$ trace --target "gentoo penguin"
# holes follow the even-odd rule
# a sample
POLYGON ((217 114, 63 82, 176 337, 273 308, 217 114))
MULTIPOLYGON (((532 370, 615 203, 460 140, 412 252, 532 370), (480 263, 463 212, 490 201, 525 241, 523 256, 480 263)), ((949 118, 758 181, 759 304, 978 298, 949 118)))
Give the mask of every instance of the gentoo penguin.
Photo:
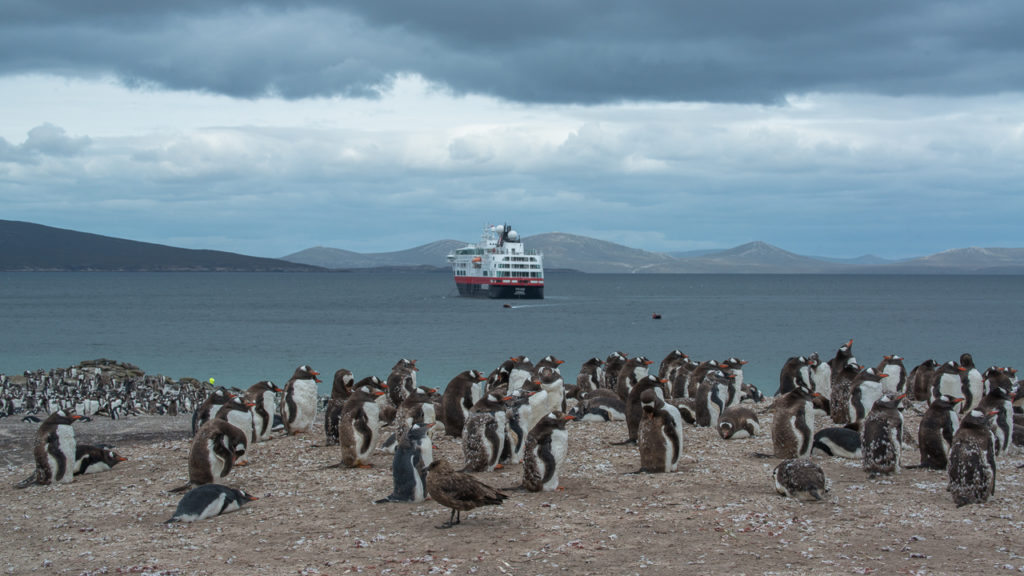
POLYGON ((679 361, 670 372, 671 376, 668 380, 670 395, 673 399, 689 398, 689 387, 694 371, 702 364, 688 358, 679 361))
POLYGON ((171 490, 171 492, 179 492, 194 486, 216 483, 229 474, 237 459, 244 455, 247 447, 247 439, 244 433, 236 427, 221 419, 214 418, 202 425, 194 437, 189 454, 189 481, 185 485, 171 490))
POLYGON ((747 438, 760 435, 761 429, 756 413, 751 408, 739 405, 727 407, 718 419, 717 429, 721 438, 726 440, 747 438))
POLYGON ((780 379, 778 395, 786 394, 798 386, 803 386, 814 391, 814 384, 811 379, 810 364, 809 360, 803 356, 789 357, 784 364, 780 372, 780 379))
POLYGON ((552 355, 548 355, 541 359, 534 365, 533 378, 536 379, 541 373, 542 369, 549 369, 554 371, 560 373, 559 367, 564 364, 564 360, 558 359, 552 355))
POLYGON ((285 427, 286 435, 292 435, 309 431, 316 416, 317 404, 317 383, 322 381, 316 377, 320 374, 306 364, 297 368, 284 387, 284 397, 280 405, 281 416, 285 427))
POLYGON ((344 405, 339 422, 339 442, 342 453, 341 465, 348 467, 371 468, 370 456, 377 445, 380 426, 380 406, 376 403, 377 398, 385 395, 384 391, 368 385, 362 385, 354 389, 344 405))
POLYGON ((700 427, 717 427, 719 416, 724 409, 734 403, 738 398, 735 383, 735 377, 721 370, 713 370, 706 373, 703 380, 697 388, 695 408, 696 412, 696 425, 700 427))
POLYGON ((861 426, 861 441, 863 452, 863 469, 872 477, 880 475, 891 475, 900 473, 903 433, 903 416, 899 409, 899 403, 905 396, 884 395, 875 402, 861 426))
POLYGON ((254 442, 262 442, 270 439, 274 415, 277 413, 277 393, 281 393, 283 390, 270 381, 261 381, 248 388, 245 394, 246 401, 253 403, 252 414, 254 432, 253 437, 254 442))
POLYGON ((714 360, 709 360, 700 363, 694 366, 687 379, 686 393, 682 397, 691 398, 696 397, 698 388, 703 381, 708 372, 720 369, 720 363, 714 360))
POLYGON ((214 416, 221 405, 222 405, 235 395, 223 387, 218 387, 213 390, 193 413, 192 424, 192 436, 196 434, 199 428, 214 416))
POLYGON ((73 479, 73 468, 76 456, 77 443, 72 425, 73 421, 80 420, 82 416, 59 409, 48 416, 39 426, 36 432, 33 451, 36 467, 32 475, 14 486, 23 488, 34 484, 47 485, 53 483, 70 483, 73 479))
POLYGON ((218 484, 206 484, 197 487, 186 493, 179 502, 173 516, 164 523, 183 522, 192 522, 212 517, 239 509, 248 502, 258 500, 258 498, 249 494, 243 490, 232 488, 218 484))
POLYGON ((639 380, 632 388, 629 395, 626 399, 626 419, 628 438, 624 441, 612 444, 622 445, 623 444, 636 443, 639 428, 643 415, 643 408, 640 397, 643 392, 648 389, 655 389, 657 394, 663 399, 666 397, 665 390, 666 382, 662 382, 652 375, 647 375, 639 380))
POLYGON ((932 375, 939 366, 937 362, 933 359, 928 359, 923 362, 912 369, 909 374, 907 380, 907 390, 910 397, 917 402, 932 400, 931 388, 932 380, 932 375))
POLYGON ((956 361, 948 361, 940 366, 932 373, 930 388, 932 401, 942 395, 947 395, 956 398, 962 398, 966 401, 958 407, 961 413, 966 413, 963 407, 968 401, 965 393, 967 388, 967 380, 966 375, 967 369, 961 366, 956 361))
POLYGON ((238 396, 234 396, 222 405, 215 414, 215 418, 224 420, 242 431, 246 438, 246 444, 252 443, 254 430, 253 414, 251 409, 256 405, 252 402, 247 401, 243 398, 238 396))
POLYGON ((774 457, 783 459, 808 457, 811 451, 814 432, 814 418, 812 402, 813 393, 806 387, 798 386, 791 391, 777 398, 771 408, 774 414, 772 425, 772 438, 774 453, 774 457))
POLYGON ((617 382, 619 374, 622 368, 628 360, 628 355, 621 352, 614 352, 605 359, 604 385, 602 387, 610 390, 617 391, 617 382))
POLYGON ((527 356, 524 355, 511 358, 513 362, 509 375, 507 388, 507 392, 513 392, 526 386, 533 380, 534 366, 527 356))
POLYGON ((875 369, 875 373, 887 375, 881 379, 882 391, 887 394, 896 395, 902 394, 906 392, 907 378, 907 373, 904 365, 903 358, 895 354, 883 356, 883 359, 875 369))
POLYGON ((995 440, 989 424, 989 415, 974 409, 965 416, 950 448, 948 470, 949 481, 947 489, 951 494, 957 507, 975 503, 985 503, 994 492, 996 479, 995 440))
POLYGON ((761 390, 755 385, 745 381, 740 387, 740 402, 748 402, 759 403, 765 400, 765 396, 761 390))
POLYGON ((461 511, 468 511, 481 506, 494 505, 500 505, 508 497, 504 493, 478 480, 471 475, 455 471, 446 460, 441 459, 433 461, 428 468, 427 479, 427 491, 431 498, 440 504, 451 509, 449 521, 437 528, 449 528, 461 522, 461 511))
POLYGON ((416 424, 428 425, 432 426, 436 422, 436 418, 433 401, 437 391, 436 389, 416 386, 405 398, 397 410, 395 432, 382 443, 381 448, 384 452, 393 453, 405 434, 416 424))
POLYGON ((602 382, 604 378, 604 371, 603 369, 604 361, 597 357, 593 357, 583 363, 577 377, 577 386, 581 393, 591 392, 601 387, 602 382))
POLYGON ((858 431, 843 427, 828 427, 815 432, 812 449, 812 456, 818 453, 828 456, 859 460, 863 458, 860 435, 858 431))
POLYGON ((500 460, 504 447, 507 419, 502 397, 490 392, 474 405, 463 429, 462 438, 462 446, 465 462, 463 470, 475 472, 490 471, 501 467, 500 460))
POLYGON ((849 406, 853 383, 862 370, 861 365, 854 363, 844 364, 838 371, 832 371, 831 393, 830 397, 831 417, 835 424, 848 424, 850 415, 849 406))
POLYGON ((110 446, 97 446, 82 444, 78 444, 76 448, 76 454, 73 472, 75 476, 79 475, 97 473, 107 471, 119 463, 128 460, 118 454, 110 446))
POLYGON ((678 410, 674 405, 666 403, 660 394, 658 388, 648 388, 642 391, 639 398, 643 412, 642 420, 638 429, 637 442, 641 463, 640 471, 652 473, 671 472, 677 471, 683 445, 683 435, 682 418, 678 410))
POLYGON ((776 491, 781 495, 798 498, 802 494, 806 494, 817 500, 822 500, 822 494, 827 492, 826 479, 824 472, 820 466, 807 458, 784 459, 774 470, 772 474, 776 491))
POLYGON ((417 384, 416 373, 420 369, 416 367, 416 360, 409 360, 402 357, 393 367, 386 381, 387 385, 387 396, 393 406, 399 406, 406 397, 416 388, 417 384))
POLYGON ((491 372, 486 381, 485 388, 485 393, 499 388, 507 390, 509 382, 510 374, 514 366, 517 359, 513 357, 506 360, 491 372))
POLYGON ((568 434, 565 428, 566 422, 574 418, 559 412, 551 412, 544 416, 528 433, 523 460, 523 487, 532 492, 553 491, 559 488, 559 472, 568 451, 568 434))
POLYGON ((918 442, 921 459, 919 467, 933 469, 946 470, 948 462, 948 453, 954 437, 959 428, 959 418, 954 410, 957 403, 962 402, 963 398, 957 398, 947 395, 943 395, 932 401, 920 422, 918 433, 918 442))
POLYGON ((881 380, 887 377, 887 373, 877 373, 874 368, 867 368, 860 371, 851 383, 847 423, 853 427, 858 427, 864 421, 875 402, 882 397, 883 393, 881 380))
POLYGON ((530 402, 530 397, 536 393, 520 389, 503 398, 506 418, 506 436, 503 451, 500 459, 501 463, 517 464, 523 462, 529 428, 527 428, 528 423, 533 421, 532 414, 533 407, 530 402))
POLYGON ((564 412, 566 403, 565 398, 564 382, 559 372, 542 366, 535 382, 541 389, 529 398, 532 406, 530 418, 526 423, 526 430, 531 430, 542 417, 551 412, 564 412))
POLYGON ((611 396, 605 395, 595 395, 587 394, 569 412, 577 421, 625 421, 625 404, 615 393, 611 396))
POLYGON ((423 502, 426 497, 426 472, 433 460, 432 443, 427 433, 434 424, 415 423, 409 428, 395 448, 392 467, 393 491, 386 497, 376 501, 376 503, 399 502, 423 502))
POLYGON ((1012 441, 1013 425, 1013 394, 1001 387, 995 386, 984 397, 978 405, 978 410, 991 416, 990 421, 996 444, 996 455, 1005 455, 1012 441))
POLYGON ((629 393, 639 380, 648 375, 649 367, 653 362, 646 357, 641 355, 627 360, 620 370, 616 382, 616 391, 623 400, 628 399, 629 393))
POLYGON ((749 362, 735 357, 731 357, 721 362, 719 366, 720 369, 733 376, 738 391, 744 382, 744 375, 743 366, 749 362))
POLYGON ((823 397, 827 399, 831 402, 831 365, 827 362, 822 362, 817 352, 814 352, 808 357, 809 371, 812 383, 811 392, 818 392, 823 397))
POLYGON ((963 408, 964 412, 975 409, 980 403, 986 392, 984 388, 984 380, 980 372, 975 365, 971 354, 967 353, 963 353, 960 357, 960 365, 966 372, 966 381, 964 384, 964 394, 965 400, 963 408))
POLYGON ((338 426, 345 401, 351 394, 355 381, 354 376, 350 370, 342 368, 336 371, 334 376, 331 395, 326 406, 324 418, 325 446, 338 445, 338 426))
POLYGON ((688 355, 677 349, 671 351, 664 357, 659 366, 658 375, 658 379, 665 379, 671 382, 675 372, 683 361, 688 360, 688 355))
POLYGON ((444 425, 446 435, 461 437, 465 422, 471 408, 479 399, 478 393, 479 383, 485 381, 486 377, 480 372, 476 370, 468 370, 459 374, 449 381, 443 392, 441 402, 441 412, 440 417, 444 425))

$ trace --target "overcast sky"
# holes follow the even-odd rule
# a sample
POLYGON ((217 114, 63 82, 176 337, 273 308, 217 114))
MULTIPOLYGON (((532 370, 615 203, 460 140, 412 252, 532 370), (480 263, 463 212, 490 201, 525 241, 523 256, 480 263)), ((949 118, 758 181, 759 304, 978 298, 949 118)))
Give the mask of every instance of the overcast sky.
POLYGON ((756 239, 810 255, 907 257, 967 246, 1024 246, 1024 1, 850 1, 579 1, 303 2, 6 0, 0 4, 0 217, 150 242, 279 257, 316 245, 366 252, 399 250, 442 239, 475 240, 484 224, 509 221, 525 236, 559 230, 655 251, 727 248, 756 239))

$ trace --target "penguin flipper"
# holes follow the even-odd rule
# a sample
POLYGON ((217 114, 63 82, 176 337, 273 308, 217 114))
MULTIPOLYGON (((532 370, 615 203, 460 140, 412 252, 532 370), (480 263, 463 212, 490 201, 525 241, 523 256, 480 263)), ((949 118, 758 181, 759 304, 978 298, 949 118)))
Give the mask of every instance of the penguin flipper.
POLYGON ((820 501, 822 500, 822 496, 821 496, 816 488, 813 487, 808 490, 809 494, 817 500, 820 501))
POLYGON ((38 473, 35 470, 29 477, 22 481, 13 485, 17 489, 23 489, 33 485, 39 484, 38 473))

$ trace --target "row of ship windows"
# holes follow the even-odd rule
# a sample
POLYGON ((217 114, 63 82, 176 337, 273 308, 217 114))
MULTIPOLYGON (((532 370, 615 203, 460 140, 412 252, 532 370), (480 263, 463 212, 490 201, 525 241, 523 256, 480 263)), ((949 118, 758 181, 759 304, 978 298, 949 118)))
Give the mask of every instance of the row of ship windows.
MULTIPOLYGON (((517 277, 540 278, 544 276, 539 272, 522 272, 513 274, 512 272, 504 271, 498 271, 495 277, 517 277)), ((468 276, 467 272, 464 270, 455 270, 455 276, 468 276)), ((482 276, 486 277, 490 276, 488 271, 483 271, 482 276)))

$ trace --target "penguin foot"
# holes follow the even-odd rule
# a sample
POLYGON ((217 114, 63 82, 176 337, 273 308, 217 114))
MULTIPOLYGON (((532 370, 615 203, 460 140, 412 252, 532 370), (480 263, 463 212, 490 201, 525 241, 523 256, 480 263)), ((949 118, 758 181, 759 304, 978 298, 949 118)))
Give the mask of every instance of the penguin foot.
POLYGON ((354 467, 362 469, 372 469, 374 465, 367 463, 361 463, 354 466, 354 467))
POLYGON ((239 467, 243 466, 247 466, 249 464, 247 460, 241 460, 243 461, 239 461, 235 462, 234 466, 239 467))
POLYGON ((499 463, 494 466, 495 471, 496 470, 501 469, 504 469, 504 465, 500 463, 499 463))

